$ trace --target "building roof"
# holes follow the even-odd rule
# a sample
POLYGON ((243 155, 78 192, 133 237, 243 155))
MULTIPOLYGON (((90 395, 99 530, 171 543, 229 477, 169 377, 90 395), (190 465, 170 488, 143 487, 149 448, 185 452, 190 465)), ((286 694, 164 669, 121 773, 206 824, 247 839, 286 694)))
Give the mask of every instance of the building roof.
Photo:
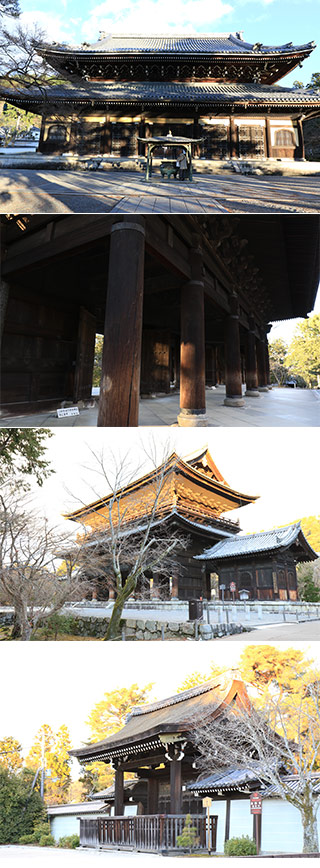
POLYGON ((72 46, 65 43, 52 43, 45 46, 46 50, 68 53, 72 52, 89 54, 93 53, 117 55, 128 54, 141 54, 145 55, 154 54, 212 55, 227 54, 246 56, 247 55, 286 55, 296 53, 306 54, 311 52, 315 46, 314 41, 301 45, 295 46, 291 43, 278 46, 266 46, 258 42, 254 44, 245 42, 240 33, 184 34, 157 34, 153 35, 129 34, 107 34, 101 33, 100 39, 93 43, 83 43, 77 46, 72 46))
POLYGON ((190 783, 187 788, 197 794, 209 793, 216 793, 219 791, 237 790, 245 788, 249 785, 253 786, 258 780, 251 769, 232 767, 221 769, 209 775, 202 776, 200 780, 190 783))
POLYGON ((231 672, 220 675, 204 684, 157 702, 134 708, 128 716, 124 727, 117 733, 112 735, 98 743, 70 751, 71 756, 75 756, 82 762, 101 759, 107 761, 114 757, 130 754, 130 749, 136 749, 136 745, 145 745, 146 752, 152 747, 159 747, 165 744, 166 738, 185 735, 190 732, 199 720, 203 721, 220 716, 225 712, 230 703, 234 703, 242 706, 249 701, 243 681, 237 673, 231 672))
POLYGON ((74 815, 79 816, 85 814, 95 814, 106 809, 106 799, 101 798, 94 802, 88 802, 52 805, 47 806, 47 813, 49 817, 52 817, 62 815, 74 815))
POLYGON ((118 82, 97 82, 75 83, 67 81, 62 84, 40 89, 35 87, 16 89, 12 90, 1 87, 0 96, 16 105, 28 104, 42 106, 45 99, 48 105, 73 101, 78 104, 91 105, 93 100, 96 105, 116 104, 135 105, 143 104, 170 105, 174 102, 180 105, 188 105, 195 102, 208 108, 211 106, 225 108, 232 106, 262 108, 274 107, 311 108, 320 106, 320 91, 308 89, 294 89, 277 85, 267 85, 251 83, 165 82, 142 81, 118 82))
MULTIPOLYGON (((158 467, 119 489, 116 500, 113 505, 115 517, 118 521, 118 508, 120 508, 122 524, 122 529, 133 521, 142 521, 155 510, 154 517, 158 518, 174 511, 181 516, 201 524, 210 524, 210 520, 216 520, 222 513, 253 502, 257 499, 256 496, 245 495, 231 488, 223 478, 206 447, 182 459, 174 452, 158 467)), ((116 495, 109 493, 104 497, 65 516, 74 521, 84 521, 91 527, 98 529, 106 529, 109 518, 108 506, 116 495)), ((234 532, 238 529, 233 526, 234 532)))
POLYGON ((240 535, 220 541, 212 547, 206 550, 200 555, 195 556, 195 559, 206 561, 210 560, 215 561, 219 561, 230 558, 244 557, 260 553, 265 553, 276 550, 286 549, 294 545, 300 549, 300 555, 298 559, 303 559, 301 556, 301 548, 305 553, 305 559, 315 560, 318 556, 308 543, 301 528, 301 522, 297 523, 284 527, 247 535, 240 535))
MULTIPOLYGON (((112 802, 115 797, 115 781, 110 786, 101 791, 94 793, 90 794, 90 799, 94 802, 104 799, 108 802, 112 802)), ((123 788, 125 793, 130 792, 136 785, 140 783, 141 778, 136 777, 128 780, 124 780, 123 784, 123 788)))

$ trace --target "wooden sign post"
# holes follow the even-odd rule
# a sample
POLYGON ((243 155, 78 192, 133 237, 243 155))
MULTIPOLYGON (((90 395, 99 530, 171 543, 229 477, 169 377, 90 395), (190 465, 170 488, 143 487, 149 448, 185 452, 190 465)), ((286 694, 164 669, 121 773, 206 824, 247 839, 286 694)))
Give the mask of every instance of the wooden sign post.
POLYGON ((211 836, 210 831, 211 833, 210 826, 210 808, 212 803, 212 799, 209 797, 205 797, 202 801, 202 805, 206 808, 207 812, 207 832, 208 850, 209 854, 211 851, 211 836))
POLYGON ((262 803, 262 798, 260 793, 255 792, 250 795, 250 811, 254 818, 254 835, 256 843, 257 853, 258 856, 260 851, 261 837, 261 825, 262 803))

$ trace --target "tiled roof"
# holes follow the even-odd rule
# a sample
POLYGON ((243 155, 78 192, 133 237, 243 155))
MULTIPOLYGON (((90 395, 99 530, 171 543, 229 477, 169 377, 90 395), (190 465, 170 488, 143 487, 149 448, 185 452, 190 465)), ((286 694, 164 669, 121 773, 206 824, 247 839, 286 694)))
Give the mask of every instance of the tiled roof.
POLYGON ((75 52, 113 54, 179 54, 215 54, 252 55, 257 56, 290 54, 298 51, 304 53, 312 50, 315 44, 311 42, 304 45, 294 46, 290 43, 279 46, 266 46, 258 42, 254 44, 247 43, 236 33, 190 34, 169 34, 154 35, 124 34, 102 34, 102 38, 93 44, 84 43, 78 46, 73 46, 65 44, 57 44, 47 45, 46 48, 53 51, 62 51, 68 53, 75 52))
MULTIPOLYGON (((299 780, 299 776, 293 775, 284 780, 289 787, 292 792, 298 793, 302 789, 301 784, 299 780)), ((320 792, 320 778, 319 774, 311 774, 309 778, 312 788, 313 792, 319 794, 320 792)), ((264 797, 280 796, 280 787, 275 784, 268 787, 264 792, 264 797)))
POLYGON ((315 554, 305 539, 302 532, 300 521, 295 524, 276 529, 258 533, 246 535, 240 535, 221 541, 203 552, 203 554, 195 556, 195 559, 202 560, 216 560, 265 552, 290 546, 297 540, 300 535, 308 548, 315 554))
POLYGON ((108 756, 120 751, 127 750, 129 745, 143 742, 147 739, 157 738, 160 733, 186 733, 191 730, 195 720, 202 720, 213 715, 217 715, 225 710, 227 699, 236 695, 239 690, 245 690, 240 677, 231 672, 220 675, 204 684, 182 692, 164 700, 133 709, 124 726, 121 730, 98 743, 70 751, 71 755, 84 759, 89 756, 93 758, 108 756))
MULTIPOLYGON (((320 93, 312 90, 286 88, 275 85, 264 85, 252 83, 196 83, 151 82, 126 82, 104 83, 88 82, 84 85, 77 85, 67 81, 62 85, 52 87, 45 92, 49 102, 71 101, 90 103, 94 100, 95 104, 102 103, 162 103, 169 102, 226 105, 241 103, 257 105, 281 105, 285 104, 300 107, 314 104, 320 106, 320 93)), ((9 100, 12 95, 14 103, 21 101, 38 102, 43 102, 43 93, 34 87, 25 90, 10 92, 1 88, 0 95, 9 100)))
POLYGON ((210 791, 215 792, 221 789, 235 789, 246 784, 253 784, 258 780, 251 769, 232 767, 218 771, 206 776, 199 780, 188 785, 188 790, 195 791, 201 793, 204 791, 210 791))
POLYGON ((79 816, 85 814, 93 814, 105 810, 106 806, 105 800, 100 799, 94 803, 92 802, 88 802, 54 805, 47 806, 47 814, 52 817, 62 815, 74 815, 79 816))

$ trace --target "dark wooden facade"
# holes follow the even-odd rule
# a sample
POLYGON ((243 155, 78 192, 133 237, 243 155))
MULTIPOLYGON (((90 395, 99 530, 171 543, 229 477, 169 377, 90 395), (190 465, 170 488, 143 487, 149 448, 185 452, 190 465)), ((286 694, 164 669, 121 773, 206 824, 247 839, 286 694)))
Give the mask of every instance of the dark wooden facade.
POLYGON ((307 91, 277 86, 278 81, 309 57, 314 47, 312 42, 302 45, 265 46, 261 43, 250 44, 245 42, 241 33, 184 36, 101 35, 97 43, 78 46, 51 44, 39 46, 39 52, 57 73, 61 84, 38 89, 30 87, 12 92, 2 89, 1 94, 14 104, 43 114, 43 118, 39 150, 45 154, 66 152, 111 155, 119 158, 144 155, 144 146, 138 138, 165 136, 170 129, 173 135, 203 139, 202 144, 195 147, 195 156, 211 160, 230 158, 283 158, 300 159, 304 157, 302 120, 320 114, 320 98, 316 91, 307 91))
POLYGON ((268 362, 267 339, 269 321, 306 315, 313 307, 319 276, 318 217, 268 215, 259 219, 244 214, 240 225, 237 217, 165 216, 65 216, 29 215, 17 218, 2 218, 2 310, 1 406, 13 412, 90 397, 95 333, 105 333, 99 426, 137 426, 139 394, 163 393, 179 387, 181 408, 179 425, 206 425, 205 386, 226 382, 226 404, 242 405, 242 381, 245 376, 248 394, 258 396, 268 388, 268 362))
MULTIPOLYGON (((233 490, 223 478, 206 448, 184 459, 173 453, 165 464, 164 468, 159 467, 119 491, 119 495, 108 495, 101 500, 81 508, 67 517, 72 520, 85 525, 91 533, 104 534, 112 527, 117 529, 119 516, 121 517, 121 533, 125 534, 125 539, 138 538, 146 521, 153 513, 152 532, 155 537, 159 531, 162 536, 178 532, 188 545, 175 553, 165 578, 158 570, 149 573, 150 588, 145 585, 137 588, 135 596, 153 599, 179 598, 183 600, 211 598, 211 589, 208 583, 205 566, 196 556, 203 552, 204 547, 233 536, 239 532, 239 525, 223 516, 225 512, 253 502, 256 498, 233 490), (109 513, 110 499, 112 504, 111 519, 109 513)), ((103 580, 97 581, 94 587, 94 596, 114 598, 112 579, 107 576, 103 580)), ((102 541, 100 554, 103 558, 104 545, 102 541)))
POLYGON ((218 575, 220 596, 227 600, 235 599, 296 601, 298 596, 296 565, 301 562, 315 560, 317 555, 308 543, 304 535, 299 522, 293 525, 273 530, 222 541, 196 559, 205 564, 207 575, 214 569, 218 575), (229 587, 234 584, 235 590, 229 587))

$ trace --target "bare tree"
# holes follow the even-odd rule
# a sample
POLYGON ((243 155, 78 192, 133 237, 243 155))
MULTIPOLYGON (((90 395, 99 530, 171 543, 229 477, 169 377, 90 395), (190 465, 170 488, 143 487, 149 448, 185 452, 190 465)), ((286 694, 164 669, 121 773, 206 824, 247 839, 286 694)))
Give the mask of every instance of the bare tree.
MULTIPOLYGON (((144 453, 152 465, 150 479, 144 490, 139 488, 130 498, 124 496, 127 487, 136 481, 139 472, 136 468, 133 472, 129 454, 118 459, 108 452, 108 464, 103 454, 97 454, 90 450, 95 460, 95 470, 104 481, 110 493, 100 502, 99 511, 83 515, 83 526, 86 537, 85 549, 88 553, 91 545, 96 554, 91 574, 93 576, 100 555, 99 575, 104 574, 115 601, 105 640, 118 639, 121 633, 120 624, 125 603, 134 595, 145 595, 146 589, 150 587, 150 575, 160 572, 163 581, 178 574, 177 554, 188 546, 188 538, 166 521, 168 513, 168 495, 173 464, 167 447, 164 451, 160 465, 158 464, 155 444, 151 443, 149 450, 144 449, 144 453), (95 521, 90 539, 87 528, 91 521, 95 521)), ((90 563, 88 554, 85 563, 90 563)))
POLYGON ((200 754, 199 768, 209 773, 223 766, 234 766, 248 769, 263 786, 273 785, 275 794, 295 807, 300 812, 303 829, 303 853, 316 853, 319 849, 317 825, 317 813, 320 803, 320 780, 318 770, 320 755, 320 686, 317 680, 302 683, 300 692, 285 696, 274 690, 266 695, 262 708, 247 704, 227 711, 223 720, 207 720, 200 726, 195 726, 193 738, 200 754))
POLYGON ((85 583, 79 578, 79 564, 85 556, 82 552, 82 543, 71 546, 70 535, 62 534, 55 528, 50 526, 46 518, 34 509, 30 497, 22 493, 21 489, 2 485, 0 492, 0 594, 14 609, 14 628, 12 638, 19 638, 24 641, 30 640, 39 625, 54 614, 60 611, 66 601, 77 595, 77 599, 81 598, 86 589, 85 583), (64 559, 62 568, 62 551, 64 559))

